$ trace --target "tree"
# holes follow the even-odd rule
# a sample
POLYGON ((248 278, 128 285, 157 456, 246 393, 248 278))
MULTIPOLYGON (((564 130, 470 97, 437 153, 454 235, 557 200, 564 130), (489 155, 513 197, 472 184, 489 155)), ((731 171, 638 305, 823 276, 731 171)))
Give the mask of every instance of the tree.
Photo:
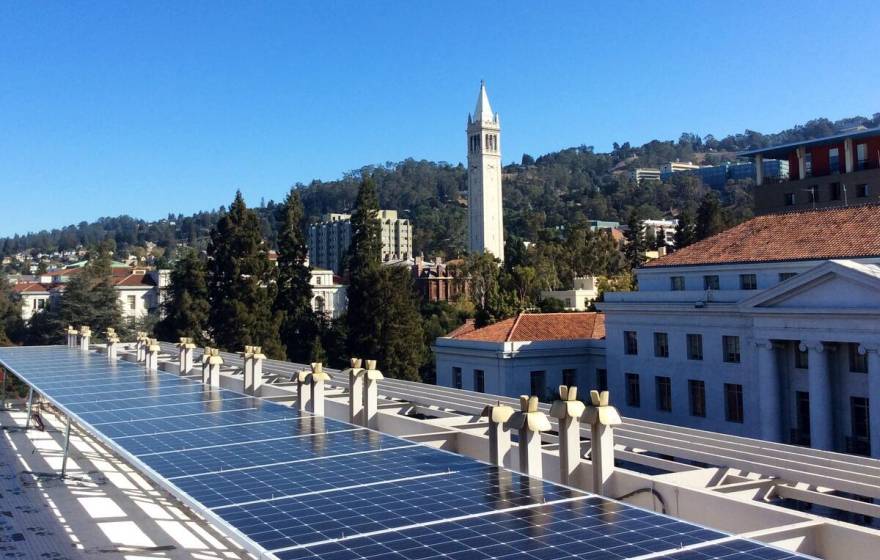
POLYGON ((667 247, 666 238, 666 231, 662 226, 658 231, 655 238, 655 243, 654 248, 659 250, 659 249, 667 247))
POLYGON ((634 270, 642 266, 646 260, 645 253, 647 248, 642 220, 640 214, 637 209, 632 209, 629 214, 627 221, 627 229, 625 233, 626 245, 624 251, 625 257, 631 269, 634 270))
POLYGON ((284 358, 285 351, 279 336, 282 314, 272 311, 276 292, 274 268, 269 261, 267 248, 261 237, 259 220, 255 212, 247 208, 240 191, 235 198, 227 213, 220 218, 210 235, 211 239, 208 248, 207 282, 210 306, 210 331, 216 345, 227 350, 236 350, 245 345, 260 345, 267 356, 278 359, 284 358))
POLYGON ((156 335, 164 340, 176 341, 181 337, 191 337, 197 344, 204 345, 210 341, 208 335, 210 307, 205 263, 193 249, 183 249, 171 272, 167 298, 163 305, 164 317, 156 326, 156 335))
POLYGON ((696 241, 696 236, 693 212, 686 210, 680 213, 678 217, 678 221, 674 235, 674 239, 675 249, 678 250, 688 246, 696 241))
POLYGON ((364 176, 351 220, 352 239, 347 258, 349 280, 346 322, 348 329, 348 350, 351 356, 377 359, 380 368, 390 377, 419 380, 419 370, 426 358, 421 318, 418 312, 417 301, 410 271, 402 267, 381 265, 381 227, 377 216, 378 204, 374 183, 369 176, 364 176))
POLYGON ((346 266, 349 282, 347 291, 348 303, 346 318, 347 326, 347 346, 351 355, 367 358, 378 356, 381 350, 377 316, 385 302, 381 300, 382 292, 380 268, 381 264, 381 226, 377 216, 378 210, 378 200, 374 183, 370 175, 364 175, 357 197, 355 209, 351 219, 352 239, 346 259, 346 266))
POLYGON ((292 188, 280 210, 281 227, 278 236, 278 292, 275 303, 275 309, 282 314, 281 337, 286 347, 288 359, 295 362, 324 361, 324 359, 314 360, 316 356, 325 356, 318 334, 318 326, 316 317, 312 307, 312 289, 310 283, 311 272, 306 264, 308 251, 305 236, 306 221, 299 192, 292 188))
POLYGON ((695 230, 695 236, 696 240, 702 240, 721 232, 725 229, 725 225, 718 196, 714 191, 706 194, 703 198, 697 211, 695 230))
POLYGON ((11 344, 22 335, 23 325, 21 318, 21 307, 20 302, 13 297, 11 286, 4 271, 0 270, 0 346, 7 346, 11 344))

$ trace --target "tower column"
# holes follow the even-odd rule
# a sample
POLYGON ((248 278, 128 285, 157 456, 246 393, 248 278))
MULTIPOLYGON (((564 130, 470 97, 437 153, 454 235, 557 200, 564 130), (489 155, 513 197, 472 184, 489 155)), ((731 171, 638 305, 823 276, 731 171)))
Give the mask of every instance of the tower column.
POLYGON ((809 397, 810 415, 811 446, 816 449, 833 450, 833 416, 831 392, 831 381, 825 344, 821 342, 801 342, 799 350, 808 352, 809 397))

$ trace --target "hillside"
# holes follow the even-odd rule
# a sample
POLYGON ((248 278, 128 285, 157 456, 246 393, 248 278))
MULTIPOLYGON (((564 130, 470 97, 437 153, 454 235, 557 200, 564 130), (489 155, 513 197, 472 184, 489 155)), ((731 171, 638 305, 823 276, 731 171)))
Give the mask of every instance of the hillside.
MULTIPOLYGON (((520 163, 505 166, 503 179, 505 223, 508 235, 535 240, 543 233, 588 219, 623 221, 631 208, 640 207, 645 217, 670 216, 696 204, 707 189, 694 177, 677 177, 670 183, 633 185, 623 172, 636 167, 648 167, 675 160, 716 163, 730 159, 736 151, 824 136, 853 125, 880 126, 880 112, 871 118, 855 117, 834 122, 821 118, 777 133, 763 134, 750 130, 718 140, 714 136, 685 133, 676 141, 655 140, 638 147, 615 143, 612 152, 596 153, 591 146, 572 147, 535 158, 525 153, 520 163)), ((399 210, 402 215, 411 219, 415 227, 414 251, 428 255, 458 256, 464 251, 466 231, 466 167, 427 161, 406 160, 398 163, 364 167, 344 175, 340 180, 299 184, 308 218, 316 221, 322 213, 351 210, 361 175, 371 173, 378 186, 381 207, 399 210)), ((189 216, 169 215, 166 219, 149 222, 124 215, 52 230, 0 239, 0 255, 9 255, 24 251, 47 252, 93 245, 107 238, 113 239, 121 252, 151 242, 166 249, 180 243, 202 247, 222 208, 189 216)), ((751 182, 730 183, 720 192, 727 223, 736 223, 751 215, 751 182)), ((271 200, 259 209, 266 238, 274 244, 276 204, 271 200)))

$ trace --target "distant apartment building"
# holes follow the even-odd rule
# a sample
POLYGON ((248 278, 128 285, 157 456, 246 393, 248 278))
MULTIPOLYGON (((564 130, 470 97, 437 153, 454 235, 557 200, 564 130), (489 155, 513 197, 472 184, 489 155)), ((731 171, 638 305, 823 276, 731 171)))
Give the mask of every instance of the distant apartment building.
POLYGON ((628 175, 632 181, 638 184, 651 180, 654 181, 660 181, 661 175, 660 169, 656 168, 637 168, 630 171, 628 175))
POLYGON ((605 313, 608 384, 622 415, 731 434, 880 457, 880 205, 864 205, 763 215, 649 263, 637 270, 638 292, 606 292, 597 307, 605 313))
POLYGON ((541 299, 555 299, 560 301, 566 311, 585 311, 589 309, 591 303, 597 299, 599 293, 598 286, 598 277, 586 276, 584 277, 575 277, 573 280, 573 287, 569 290, 546 290, 541 292, 541 299))
POLYGON ((743 152, 737 155, 751 159, 757 164, 771 158, 777 158, 788 163, 790 172, 787 181, 773 181, 763 176, 756 178, 755 201, 755 210, 757 214, 801 209, 843 206, 880 201, 880 128, 855 130, 821 138, 743 152))
MULTIPOLYGON (((715 188, 720 188, 726 185, 728 181, 736 181, 749 179, 756 180, 757 176, 755 162, 743 162, 733 163, 727 162, 718 165, 710 166, 698 166, 690 164, 688 168, 671 168, 661 167, 661 180, 667 182, 675 173, 683 173, 699 178, 704 185, 715 188)), ((789 176, 789 165, 788 161, 776 159, 764 159, 763 164, 763 179, 768 180, 786 180, 789 176)))
POLYGON ((602 313, 554 313, 532 314, 525 313, 482 328, 475 328, 472 321, 443 337, 437 338, 432 348, 435 354, 438 385, 486 393, 515 397, 526 394, 535 395, 546 401, 554 397, 560 384, 572 385, 588 388, 603 388, 606 384, 605 364, 604 323, 602 313))
POLYGON ((681 162, 678 161, 674 162, 669 162, 661 165, 660 170, 661 175, 666 174, 684 171, 699 169, 700 167, 699 165, 688 162, 681 162))
MULTIPOLYGON (((321 222, 313 225, 309 229, 309 261, 311 266, 331 270, 338 275, 343 273, 345 256, 351 243, 352 230, 350 214, 338 213, 324 215, 321 222)), ((382 257, 383 262, 402 260, 410 258, 412 251, 412 226, 409 220, 399 218, 396 210, 380 210, 377 217, 381 221, 382 257)))

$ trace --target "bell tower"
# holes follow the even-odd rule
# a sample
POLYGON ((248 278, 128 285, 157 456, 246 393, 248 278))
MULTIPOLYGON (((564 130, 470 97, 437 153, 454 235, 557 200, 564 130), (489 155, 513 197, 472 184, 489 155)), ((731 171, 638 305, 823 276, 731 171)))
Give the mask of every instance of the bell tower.
POLYGON ((502 261, 504 260, 503 216, 502 207, 501 174, 500 123, 498 114, 492 112, 484 82, 482 82, 474 114, 468 116, 467 130, 468 144, 468 250, 474 253, 489 252, 502 261))

